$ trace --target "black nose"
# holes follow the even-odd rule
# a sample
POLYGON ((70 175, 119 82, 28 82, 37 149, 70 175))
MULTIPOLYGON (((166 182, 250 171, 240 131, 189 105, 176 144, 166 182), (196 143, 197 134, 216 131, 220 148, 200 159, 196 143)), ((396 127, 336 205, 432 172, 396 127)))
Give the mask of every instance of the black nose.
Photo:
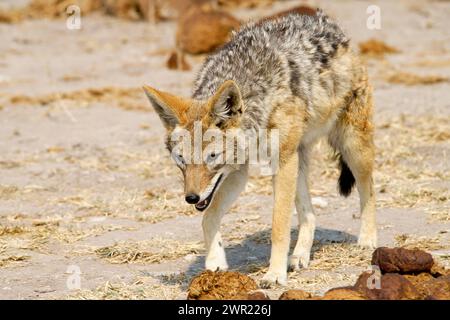
POLYGON ((200 198, 197 194, 189 193, 191 194, 187 194, 185 198, 186 202, 188 202, 190 204, 195 204, 199 202, 200 198))

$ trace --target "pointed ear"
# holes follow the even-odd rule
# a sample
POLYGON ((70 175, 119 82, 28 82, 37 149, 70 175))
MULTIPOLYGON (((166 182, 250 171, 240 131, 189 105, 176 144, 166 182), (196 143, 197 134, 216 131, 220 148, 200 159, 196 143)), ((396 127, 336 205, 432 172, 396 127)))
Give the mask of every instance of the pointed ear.
POLYGON ((243 109, 243 104, 241 94, 236 82, 229 80, 222 84, 222 85, 216 93, 211 99, 211 109, 212 117, 218 127, 222 127, 234 119, 238 119, 242 115, 243 109))
POLYGON ((175 96, 155 89, 148 86, 144 86, 143 88, 152 106, 159 116, 163 124, 167 130, 171 130, 178 124, 179 124, 187 107, 187 103, 181 98, 175 96))

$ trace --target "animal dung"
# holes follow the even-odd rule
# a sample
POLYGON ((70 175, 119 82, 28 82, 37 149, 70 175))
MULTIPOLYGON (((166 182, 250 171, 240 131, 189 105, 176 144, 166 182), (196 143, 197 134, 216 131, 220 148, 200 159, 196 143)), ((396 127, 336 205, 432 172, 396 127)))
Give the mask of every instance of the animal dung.
POLYGON ((311 294, 305 291, 301 290, 288 290, 281 294, 281 295, 279 298, 279 300, 305 300, 309 298, 311 298, 311 294))
POLYGON ((270 300, 270 299, 264 292, 260 291, 254 291, 256 292, 249 293, 246 298, 246 300, 270 300))
POLYGON ((333 288, 326 292, 323 297, 311 296, 309 293, 302 290, 289 290, 285 292, 280 296, 279 300, 425 300, 450 300, 450 272, 437 264, 435 264, 431 255, 425 251, 417 250, 410 250, 403 248, 391 248, 380 247, 373 252, 372 259, 372 265, 378 265, 384 274, 380 275, 373 274, 372 272, 365 272, 360 275, 353 286, 333 288))
POLYGON ((342 287, 340 288, 335 288, 331 289, 325 293, 325 295, 321 298, 319 299, 324 300, 366 300, 367 298, 360 292, 354 288, 352 287, 342 287))
POLYGON ((238 272, 223 271, 214 272, 207 270, 192 279, 188 289, 188 300, 233 300, 248 299, 250 293, 258 289, 256 282, 251 278, 238 272))
POLYGON ((373 252, 372 259, 372 265, 376 265, 380 267, 381 271, 385 273, 412 273, 429 272, 433 266, 434 262, 432 256, 428 253, 421 250, 411 250, 403 248, 394 248, 380 247, 373 252))
POLYGON ((419 292, 413 284, 400 274, 393 273, 389 273, 381 276, 379 280, 379 285, 372 282, 369 278, 373 275, 369 272, 363 272, 358 279, 354 287, 358 291, 362 293, 366 297, 371 300, 418 300, 422 297, 419 292))
POLYGON ((166 63, 167 67, 172 70, 178 70, 187 71, 191 70, 191 67, 188 62, 187 62, 183 53, 176 50, 174 50, 170 55, 166 63))
POLYGON ((230 37, 231 31, 238 29, 240 25, 240 22, 230 14, 222 11, 214 10, 210 8, 201 8, 194 5, 187 13, 180 18, 176 37, 177 47, 187 53, 196 54, 209 53, 222 45, 228 41, 230 37))
POLYGON ((417 289, 424 299, 429 300, 450 300, 450 276, 443 276, 436 278, 427 273, 422 273, 418 275, 405 275, 404 277, 408 279, 417 289))

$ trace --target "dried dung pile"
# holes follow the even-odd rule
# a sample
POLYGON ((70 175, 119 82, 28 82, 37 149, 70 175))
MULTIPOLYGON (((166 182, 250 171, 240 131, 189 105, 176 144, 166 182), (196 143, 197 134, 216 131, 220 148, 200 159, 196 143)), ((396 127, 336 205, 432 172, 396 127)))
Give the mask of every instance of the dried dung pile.
POLYGON ((228 41, 232 31, 239 28, 240 22, 229 13, 212 9, 213 8, 205 7, 192 6, 184 15, 180 17, 177 30, 176 41, 178 48, 187 53, 196 54, 209 53, 222 45, 228 41))
POLYGON ((176 50, 175 50, 170 53, 170 54, 168 59, 166 63, 167 68, 173 70, 177 70, 188 71, 192 68, 187 61, 186 62, 185 56, 183 53, 176 50))
POLYGON ((312 297, 311 294, 305 291, 301 290, 289 290, 282 293, 282 294, 279 298, 279 300, 304 300, 308 299, 312 297))
POLYGON ((402 248, 391 248, 382 247, 375 250, 372 256, 372 265, 376 265, 380 268, 381 274, 377 275, 370 272, 365 272, 361 274, 354 285, 348 287, 334 288, 326 292, 323 297, 310 296, 310 294, 301 290, 290 290, 285 292, 280 296, 279 300, 392 300, 446 300, 450 299, 450 271, 442 268, 435 264, 431 255, 421 250, 410 250, 402 248))
POLYGON ((247 299, 250 293, 258 289, 256 282, 251 278, 243 274, 236 272, 220 272, 204 271, 193 279, 189 285, 188 294, 188 299, 193 300, 236 300, 247 299))
POLYGON ((431 254, 420 250, 410 250, 403 248, 390 248, 382 247, 375 250, 372 256, 372 265, 376 265, 379 266, 381 271, 385 273, 412 273, 429 272, 433 266, 434 262, 431 254))

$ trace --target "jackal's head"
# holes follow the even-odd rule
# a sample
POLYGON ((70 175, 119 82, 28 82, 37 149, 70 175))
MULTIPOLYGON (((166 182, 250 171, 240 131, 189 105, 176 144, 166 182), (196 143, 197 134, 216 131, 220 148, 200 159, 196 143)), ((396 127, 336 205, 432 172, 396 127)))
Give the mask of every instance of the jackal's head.
MULTIPOLYGON (((236 152, 228 152, 229 145, 225 153, 226 139, 219 136, 225 137, 228 132, 239 128, 244 108, 240 90, 234 81, 226 81, 209 99, 202 101, 182 98, 145 86, 144 89, 153 107, 158 114, 167 131, 167 137, 166 144, 177 166, 181 169, 184 179, 185 200, 190 204, 194 204, 197 210, 202 211, 208 208, 227 175, 241 167, 236 161, 228 161, 230 156, 234 158, 236 152)), ((239 147, 233 143, 233 149, 239 147)))

